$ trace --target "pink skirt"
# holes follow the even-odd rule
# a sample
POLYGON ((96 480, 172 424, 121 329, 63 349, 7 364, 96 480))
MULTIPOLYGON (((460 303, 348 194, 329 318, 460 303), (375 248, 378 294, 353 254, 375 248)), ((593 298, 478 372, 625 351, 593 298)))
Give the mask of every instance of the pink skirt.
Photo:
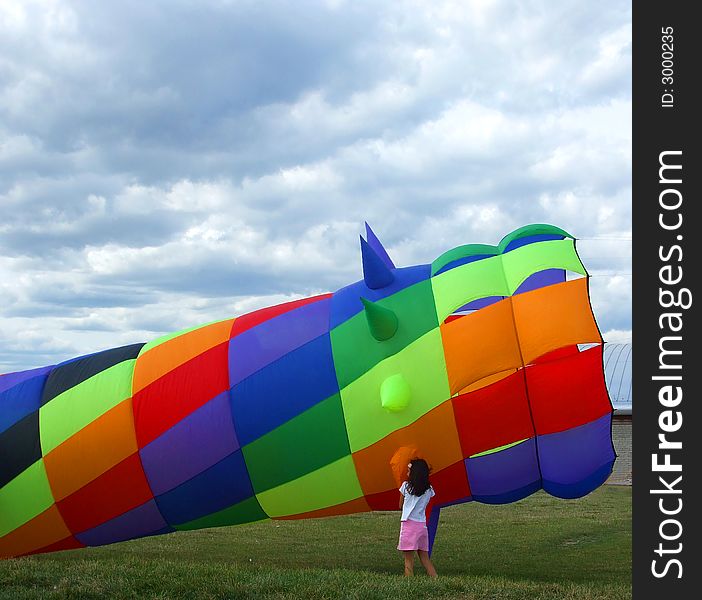
POLYGON ((429 544, 427 527, 425 523, 411 520, 402 520, 398 546, 397 549, 403 551, 419 550, 428 551, 429 544))

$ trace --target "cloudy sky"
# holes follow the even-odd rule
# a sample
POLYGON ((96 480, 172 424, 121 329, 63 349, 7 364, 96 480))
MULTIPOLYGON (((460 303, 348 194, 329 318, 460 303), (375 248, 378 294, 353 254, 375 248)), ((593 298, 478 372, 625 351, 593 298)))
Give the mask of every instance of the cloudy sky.
POLYGON ((592 302, 606 340, 631 339, 631 1, 348 1, 49 1, 0 1, 0 372, 40 366, 109 347, 152 339, 160 334, 302 296, 334 290, 361 278, 358 237, 368 220, 399 265, 427 263, 449 248, 472 242, 497 243, 503 235, 529 222, 551 222, 575 234, 582 259, 592 275, 592 302))

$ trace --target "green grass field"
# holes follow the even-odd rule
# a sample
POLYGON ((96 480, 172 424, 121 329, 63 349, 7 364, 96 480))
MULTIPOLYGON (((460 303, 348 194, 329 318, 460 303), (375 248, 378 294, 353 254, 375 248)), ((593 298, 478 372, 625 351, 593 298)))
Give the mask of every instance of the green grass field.
POLYGON ((0 561, 0 598, 178 598, 335 598, 386 599, 448 598, 509 600, 533 598, 587 600, 631 597, 631 487, 604 486, 582 500, 560 501, 541 492, 511 505, 493 506, 470 503, 443 510, 433 558, 440 576, 436 581, 426 577, 417 563, 414 579, 401 578, 402 560, 396 548, 399 522, 397 513, 375 513, 302 521, 269 521, 236 527, 184 532, 103 547, 0 561))

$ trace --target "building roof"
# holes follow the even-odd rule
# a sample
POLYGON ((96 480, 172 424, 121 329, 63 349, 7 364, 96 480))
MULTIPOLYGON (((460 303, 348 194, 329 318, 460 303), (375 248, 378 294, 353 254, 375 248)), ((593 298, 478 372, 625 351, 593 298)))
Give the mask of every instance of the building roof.
POLYGON ((604 365, 606 385, 616 414, 631 414, 632 406, 632 343, 606 343, 604 347, 604 365))

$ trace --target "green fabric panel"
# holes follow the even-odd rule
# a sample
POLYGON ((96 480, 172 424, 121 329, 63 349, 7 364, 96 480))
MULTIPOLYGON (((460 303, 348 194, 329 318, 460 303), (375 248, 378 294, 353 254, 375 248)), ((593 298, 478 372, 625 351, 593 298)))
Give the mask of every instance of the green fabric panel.
POLYGON ((523 226, 507 235, 499 242, 498 247, 499 252, 502 253, 511 242, 521 238, 537 235, 561 235, 567 238, 575 239, 573 236, 564 230, 556 226, 548 224, 532 224, 523 226))
POLYGON ((131 359, 112 366, 62 393, 40 408, 40 434, 42 453, 46 455, 57 446, 113 407, 131 396, 132 375, 136 359, 131 359))
POLYGON ((54 504, 54 499, 51 492, 43 460, 38 460, 7 484, 0 489, 0 538, 43 512, 54 504))
POLYGON ((385 360, 340 391, 349 442, 352 453, 363 449, 397 430, 410 424, 433 408, 450 398, 450 394, 440 330, 436 328, 429 332, 399 353, 385 360), (399 373, 403 375, 411 390, 411 396, 407 407, 400 411, 394 412, 384 409, 381 404, 380 388, 386 378, 399 373))
POLYGON ((444 272, 431 278, 439 323, 443 322, 447 316, 463 305, 477 299, 489 296, 506 296, 510 294, 509 288, 505 279, 502 267, 501 256, 489 258, 459 266, 444 272))
POLYGON ((573 239, 538 242, 526 245, 505 254, 459 266, 432 277, 437 314, 440 322, 461 306, 476 299, 488 296, 508 296, 514 293, 521 283, 533 273, 550 268, 560 268, 586 275, 585 270, 576 253, 573 239))
POLYGON ((492 256, 498 254, 498 247, 485 244, 476 244, 463 245, 452 249, 444 253, 438 258, 432 262, 431 273, 433 275, 447 265, 452 262, 463 258, 467 258, 473 256, 485 255, 492 256))
POLYGON ((219 511, 180 525, 172 525, 177 530, 190 530, 215 527, 237 525, 264 520, 269 517, 264 513, 255 497, 251 497, 243 501, 219 511))
POLYGON ((337 378, 340 388, 349 384, 384 359, 395 354, 431 330, 438 326, 431 281, 425 280, 402 290, 386 298, 378 300, 375 304, 392 310, 398 318, 399 323, 397 331, 394 336, 387 340, 381 341, 376 340, 371 333, 364 310, 335 327, 330 333, 337 378))
POLYGON ((503 253, 506 248, 512 241, 525 237, 542 234, 560 235, 573 239, 572 235, 558 227, 548 224, 530 224, 520 228, 503 237, 497 246, 482 244, 469 244, 457 247, 446 252, 433 261, 431 269, 431 274, 433 275, 453 261, 478 255, 497 255, 503 253))
POLYGON ((271 518, 298 514, 329 507, 359 498, 363 495, 356 473, 354 462, 352 456, 348 455, 336 461, 304 476, 256 495, 262 507, 271 518))
POLYGON ((166 334, 149 342, 142 347, 140 354, 141 355, 157 346, 162 344, 172 339, 196 330, 224 321, 229 319, 222 319, 195 326, 177 332, 166 334))
POLYGON ((243 448, 243 453, 254 490, 259 493, 316 470, 346 455, 350 454, 340 396, 336 394, 309 409, 243 448))
POLYGON ((527 438, 514 442, 492 449, 474 454, 468 458, 475 458, 487 455, 501 451, 513 447, 526 441, 530 438, 527 438))
POLYGON ((551 268, 563 269, 586 275, 586 272, 575 250, 574 240, 570 239, 546 241, 527 245, 501 256, 505 276, 511 295, 517 289, 522 282, 532 274, 539 271, 551 268))

